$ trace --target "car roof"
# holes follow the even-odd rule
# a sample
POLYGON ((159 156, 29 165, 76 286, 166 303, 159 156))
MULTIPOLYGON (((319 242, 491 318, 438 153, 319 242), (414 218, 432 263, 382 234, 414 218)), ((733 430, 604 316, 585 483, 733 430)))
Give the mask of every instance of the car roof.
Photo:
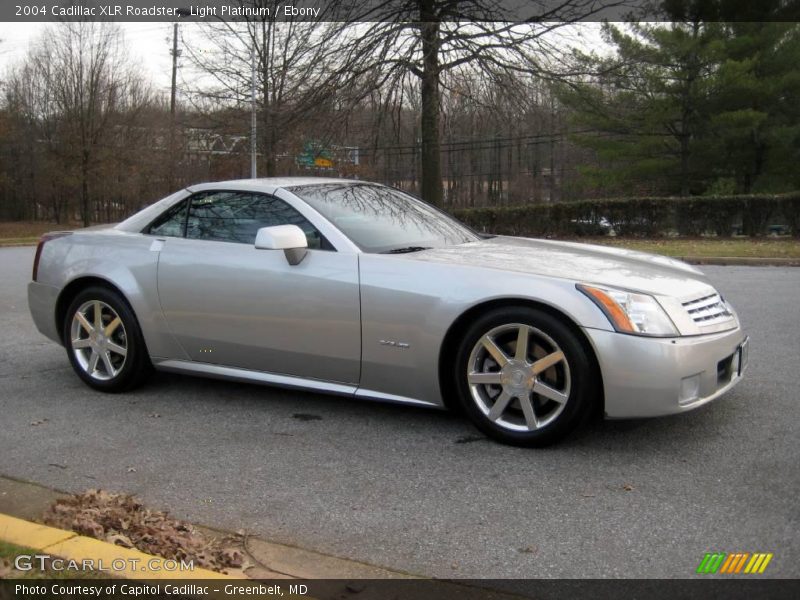
POLYGON ((334 183, 345 184, 367 183, 359 180, 338 178, 312 177, 273 177, 269 178, 244 179, 204 183, 189 186, 185 189, 194 192, 208 190, 217 190, 222 188, 244 190, 250 190, 266 192, 272 192, 277 189, 281 188, 305 186, 319 184, 330 184, 334 183))
POLYGON ((191 185, 143 209, 117 225, 115 229, 123 231, 138 232, 165 210, 191 193, 203 191, 216 190, 251 191, 271 194, 282 188, 287 188, 320 184, 342 184, 353 185, 358 184, 381 185, 352 179, 313 177, 276 177, 272 178, 246 179, 203 183, 191 185))

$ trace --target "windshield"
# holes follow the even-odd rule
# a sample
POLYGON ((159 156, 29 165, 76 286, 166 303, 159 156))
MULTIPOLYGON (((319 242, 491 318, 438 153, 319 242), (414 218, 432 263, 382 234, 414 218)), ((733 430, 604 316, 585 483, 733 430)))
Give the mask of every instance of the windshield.
POLYGON ((330 221, 362 250, 369 253, 413 251, 459 244, 480 240, 479 236, 462 224, 429 205, 402 192, 386 187, 368 184, 352 183, 329 183, 290 187, 286 188, 306 202, 330 221))

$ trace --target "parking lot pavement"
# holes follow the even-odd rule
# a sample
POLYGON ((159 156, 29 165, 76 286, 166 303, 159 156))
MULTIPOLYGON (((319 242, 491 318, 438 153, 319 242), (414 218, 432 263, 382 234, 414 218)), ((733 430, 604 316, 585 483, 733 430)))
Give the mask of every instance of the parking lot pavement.
POLYGON ((198 523, 236 530, 242 528, 265 538, 419 574, 441 577, 691 577, 706 551, 775 553, 765 576, 800 577, 800 536, 798 530, 800 483, 800 393, 796 382, 800 368, 800 269, 767 267, 704 267, 713 281, 738 310, 752 339, 749 376, 729 395, 692 413, 663 419, 596 423, 556 447, 543 450, 512 449, 486 440, 464 420, 447 413, 162 374, 141 390, 125 395, 105 395, 88 390, 70 370, 64 351, 35 332, 24 298, 33 248, 0 249, 0 416, 0 473, 73 492, 92 487, 136 493, 148 503, 198 523))

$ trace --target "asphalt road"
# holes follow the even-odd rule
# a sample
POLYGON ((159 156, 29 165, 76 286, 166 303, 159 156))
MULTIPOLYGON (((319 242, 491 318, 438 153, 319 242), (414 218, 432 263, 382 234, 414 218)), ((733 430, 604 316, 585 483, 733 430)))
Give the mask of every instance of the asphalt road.
POLYGON ((141 390, 120 397, 89 391, 70 370, 65 352, 36 332, 27 310, 25 286, 30 274, 33 248, 0 249, 0 473, 72 492, 94 487, 136 493, 148 503, 195 522, 236 530, 242 528, 265 538, 419 574, 441 577, 690 577, 706 551, 774 552, 767 577, 800 577, 800 387, 800 268, 706 267, 712 280, 737 308, 752 338, 750 375, 729 395, 690 414, 654 420, 596 423, 553 449, 519 450, 485 440, 465 421, 446 413, 162 374, 141 390))

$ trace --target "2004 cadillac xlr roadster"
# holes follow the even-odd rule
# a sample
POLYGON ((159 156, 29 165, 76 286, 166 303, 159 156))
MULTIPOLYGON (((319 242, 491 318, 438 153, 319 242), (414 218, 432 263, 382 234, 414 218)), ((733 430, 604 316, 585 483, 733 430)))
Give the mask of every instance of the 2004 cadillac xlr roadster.
POLYGON ((307 389, 354 397, 437 407, 460 407, 484 433, 509 444, 542 446, 560 439, 596 410, 611 418, 647 417, 688 411, 717 398, 740 380, 747 363, 747 339, 732 308, 694 267, 665 257, 574 243, 480 235, 424 202, 392 188, 353 180, 289 178, 220 182, 192 186, 151 205, 116 226, 46 234, 38 244, 29 291, 29 306, 38 330, 64 346, 77 375, 92 388, 113 393, 133 388, 153 369, 307 389))

